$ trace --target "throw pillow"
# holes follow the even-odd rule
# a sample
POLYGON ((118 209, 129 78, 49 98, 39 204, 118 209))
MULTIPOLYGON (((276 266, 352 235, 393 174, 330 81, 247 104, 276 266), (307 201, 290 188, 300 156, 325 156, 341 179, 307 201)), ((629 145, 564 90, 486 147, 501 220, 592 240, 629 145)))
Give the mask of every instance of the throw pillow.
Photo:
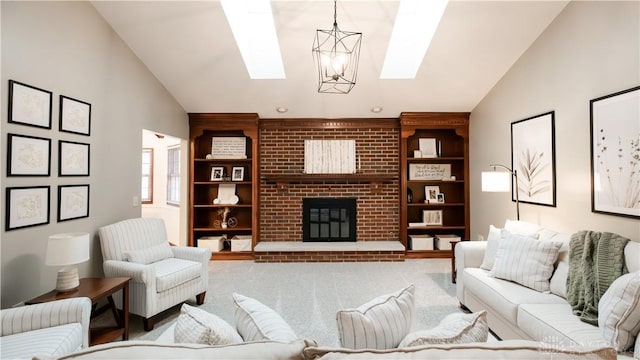
POLYGON ((567 289, 566 285, 568 274, 569 269, 568 262, 564 261, 558 261, 554 272, 550 280, 550 292, 565 299, 567 298, 567 289))
POLYGON ((633 345, 636 337, 640 331, 640 271, 626 274, 619 277, 614 281, 601 297, 598 306, 598 325, 605 340, 618 351, 625 351, 633 345))
POLYGON ((480 268, 487 270, 491 270, 494 265, 496 252, 499 244, 502 238, 502 229, 497 228, 490 224, 489 231, 487 237, 487 243, 482 264, 481 264, 480 268))
POLYGON ((368 348, 373 349, 387 349, 396 348, 409 331, 411 326, 414 309, 414 293, 416 287, 412 284, 407 287, 394 293, 380 296, 354 309, 346 309, 338 311, 336 315, 339 336, 342 347, 354 349, 368 348))
POLYGON ((231 325, 216 315, 184 303, 181 308, 180 314, 176 322, 176 326, 174 332, 174 339, 176 343, 192 343, 214 345, 224 345, 241 343, 244 341, 231 325))
POLYGON ((256 300, 236 293, 234 293, 233 298, 235 306, 234 317, 236 328, 239 333, 245 341, 257 341, 268 340, 286 342, 291 342, 298 339, 297 335, 281 316, 272 309, 256 300))
POLYGON ((130 250, 124 253, 124 257, 130 262, 142 264, 149 264, 169 258, 173 258, 174 256, 170 246, 168 242, 150 247, 134 250, 130 250))
POLYGON ((407 335, 400 344, 399 348, 432 344, 458 344, 476 342, 486 342, 488 338, 488 334, 487 311, 472 313, 456 313, 448 315, 435 327, 431 329, 414 332, 407 335))
POLYGON ((550 286, 549 279, 551 278, 560 247, 562 246, 562 242, 548 241, 538 241, 534 238, 513 234, 508 234, 507 238, 500 242, 496 255, 495 263, 490 275, 494 277, 512 281, 541 292, 546 292, 550 290, 550 286))
POLYGON ((507 219, 505 223, 504 229, 505 229, 512 233, 525 236, 533 237, 537 239, 538 238, 538 234, 541 228, 538 224, 517 220, 516 221, 507 219))

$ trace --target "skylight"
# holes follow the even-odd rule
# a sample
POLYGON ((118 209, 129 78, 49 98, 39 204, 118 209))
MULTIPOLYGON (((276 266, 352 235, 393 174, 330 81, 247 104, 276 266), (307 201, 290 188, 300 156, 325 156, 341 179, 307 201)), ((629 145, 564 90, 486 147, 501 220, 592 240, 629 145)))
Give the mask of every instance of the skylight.
POLYGON ((447 0, 401 0, 399 6, 380 77, 382 79, 414 79, 417 73, 447 5, 447 0))
POLYGON ((275 28, 270 1, 266 0, 220 0, 221 4, 251 79, 282 79, 286 77, 282 61, 279 44, 275 28))

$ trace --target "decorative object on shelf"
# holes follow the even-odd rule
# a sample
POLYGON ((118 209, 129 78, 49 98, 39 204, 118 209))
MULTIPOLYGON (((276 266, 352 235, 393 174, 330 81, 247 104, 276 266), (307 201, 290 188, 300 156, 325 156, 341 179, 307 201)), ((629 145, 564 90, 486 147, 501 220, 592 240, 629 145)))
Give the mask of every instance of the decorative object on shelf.
POLYGON ((8 135, 7 176, 50 176, 51 160, 50 162, 51 152, 51 139, 30 136, 13 134, 9 133, 8 135))
POLYGON ((407 188, 407 201, 408 203, 412 203, 413 201, 413 193, 411 189, 409 188, 407 188))
POLYGON ((211 137, 212 145, 212 149, 211 154, 214 159, 246 159, 246 137, 211 137))
POLYGON ((59 176, 89 176, 90 156, 90 145, 86 143, 72 142, 59 140, 59 176))
POLYGON ((224 167, 213 167, 212 166, 211 171, 210 181, 221 181, 223 180, 224 172, 224 167))
POLYGON ((236 184, 220 184, 218 188, 218 197, 214 200, 214 204, 226 204, 231 205, 236 204, 240 201, 236 193, 236 184))
POLYGON ((59 270, 57 276, 56 290, 59 292, 68 292, 76 289, 79 285, 79 281, 78 270, 76 266, 72 266, 89 260, 90 256, 89 233, 76 232, 78 233, 69 233, 53 235, 49 236, 47 244, 45 263, 49 266, 66 266, 59 270))
POLYGON ((81 218, 89 217, 89 201, 90 189, 88 184, 83 185, 66 185, 58 186, 58 213, 57 221, 59 222, 81 218))
POLYGON ((417 163, 409 163, 409 180, 439 180, 450 179, 451 175, 451 164, 439 164, 417 163))
POLYGON ((236 217, 232 216, 228 218, 227 223, 228 227, 230 228, 234 228, 238 226, 238 221, 236 217))
POLYGON ((445 203, 445 194, 443 193, 438 193, 437 196, 437 202, 440 203, 445 203))
POLYGON ((244 179, 244 167, 233 167, 232 170, 232 176, 231 180, 234 181, 243 181, 244 179))
POLYGON ((414 150, 414 158, 422 158, 422 152, 419 150, 414 150))
POLYGON ((546 113, 511 123, 512 169, 517 170, 520 178, 518 186, 512 190, 512 199, 518 191, 520 202, 556 207, 555 174, 555 139, 554 122, 555 112, 546 113))
POLYGON ((349 93, 356 83, 361 42, 362 37, 362 33, 358 32, 341 31, 338 27, 337 22, 337 1, 334 0, 334 20, 332 30, 317 30, 312 50, 318 75, 318 93, 324 93, 345 94, 349 93))
MULTIPOLYGON (((498 164, 491 164, 493 171, 489 172, 481 172, 481 186, 483 192, 508 192, 511 190, 509 178, 513 176, 515 183, 515 187, 518 188, 518 177, 517 170, 513 170, 506 166, 498 164), (507 170, 507 172, 495 172, 496 166, 507 170)), ((517 219, 518 221, 520 219, 519 214, 519 199, 518 192, 515 192, 515 196, 517 219)))
POLYGON ((228 217, 231 212, 231 208, 229 207, 225 207, 220 209, 219 209, 217 213, 221 216, 221 228, 227 228, 228 226, 228 217))
POLYGON ((83 101, 60 95, 60 113, 59 117, 60 121, 59 126, 59 131, 89 136, 90 134, 91 110, 91 104, 83 101))
POLYGON ((438 202, 438 194, 440 193, 440 189, 439 186, 426 186, 424 187, 425 197, 425 202, 428 203, 433 203, 438 202))
POLYGON ((9 80, 8 122, 37 127, 51 129, 51 122, 52 116, 51 112, 52 106, 52 92, 45 90, 12 80, 9 80))
POLYGON ((640 105, 640 86, 590 100, 591 131, 591 154, 592 212, 635 218, 640 218, 640 154, 640 120, 638 112, 640 105))
POLYGON ((438 148, 439 142, 434 138, 419 138, 420 158, 435 158, 439 156, 438 148))
POLYGON ((212 159, 213 159, 213 155, 211 154, 207 154, 205 157, 205 159, 209 160, 212 159))
POLYGON ((6 188, 6 211, 5 230, 7 231, 39 225, 49 224, 50 194, 50 186, 37 186, 33 187, 10 187, 6 188))
POLYGON ((424 222, 426 226, 430 226, 443 225, 443 211, 441 210, 423 210, 423 222, 424 222))

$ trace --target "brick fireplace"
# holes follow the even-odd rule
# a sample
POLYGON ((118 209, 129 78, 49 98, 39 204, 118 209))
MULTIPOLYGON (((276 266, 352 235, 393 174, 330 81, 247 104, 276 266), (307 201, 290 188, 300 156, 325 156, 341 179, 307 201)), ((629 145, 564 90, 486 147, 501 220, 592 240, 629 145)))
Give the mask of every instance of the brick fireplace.
MULTIPOLYGON (((396 119, 347 119, 335 120, 313 119, 262 119, 260 126, 260 168, 261 178, 259 200, 260 242, 303 242, 302 219, 303 198, 357 198, 357 231, 356 238, 358 242, 398 241, 399 227, 399 131, 396 119), (329 176, 297 177, 303 175, 304 161, 304 140, 356 140, 357 171, 355 175, 333 177, 329 176), (382 176, 382 180, 368 178, 372 174, 382 176)), ((362 259, 377 259, 369 252, 361 252, 362 259)), ((306 254, 308 261, 314 261, 314 256, 306 254)), ((256 261, 271 261, 263 259, 257 254, 256 261)), ((382 254, 378 260, 390 260, 382 254)), ((398 253, 391 260, 398 260, 398 253)))

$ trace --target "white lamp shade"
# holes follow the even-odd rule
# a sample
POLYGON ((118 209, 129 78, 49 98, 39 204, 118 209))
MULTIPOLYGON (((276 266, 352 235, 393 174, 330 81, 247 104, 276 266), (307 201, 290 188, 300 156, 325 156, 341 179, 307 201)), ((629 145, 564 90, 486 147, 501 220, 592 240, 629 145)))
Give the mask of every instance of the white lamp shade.
POLYGON ((482 179, 481 180, 482 192, 508 192, 511 190, 510 185, 510 181, 511 173, 507 172, 490 171, 490 172, 481 172, 482 179))
POLYGON ((82 263, 90 259, 89 240, 89 233, 77 233, 72 233, 60 234, 49 236, 47 246, 45 263, 50 266, 64 266, 82 263))

